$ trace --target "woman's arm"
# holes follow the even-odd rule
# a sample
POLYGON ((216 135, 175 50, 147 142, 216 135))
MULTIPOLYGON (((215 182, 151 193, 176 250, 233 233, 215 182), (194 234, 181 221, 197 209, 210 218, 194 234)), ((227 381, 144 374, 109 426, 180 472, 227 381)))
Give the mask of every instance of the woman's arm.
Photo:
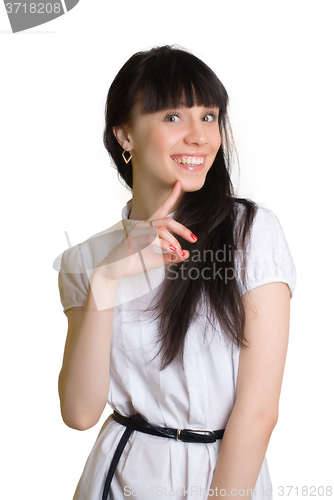
POLYGON ((249 348, 242 348, 240 352, 235 405, 226 427, 210 489, 215 490, 214 496, 220 496, 220 489, 226 490, 226 496, 231 496, 236 500, 250 498, 258 477, 262 465, 272 432, 277 422, 279 401, 288 343, 290 314, 290 291, 288 285, 282 282, 264 284, 242 295, 246 315, 245 334, 249 342, 249 348))
POLYGON ((84 308, 72 308, 67 311, 68 323, 68 332, 65 347, 62 368, 59 375, 58 386, 63 422, 70 427, 79 430, 85 430, 95 425, 99 420, 107 402, 110 380, 110 348, 112 333, 115 299, 120 282, 108 280, 95 271, 90 280, 89 291, 84 308))

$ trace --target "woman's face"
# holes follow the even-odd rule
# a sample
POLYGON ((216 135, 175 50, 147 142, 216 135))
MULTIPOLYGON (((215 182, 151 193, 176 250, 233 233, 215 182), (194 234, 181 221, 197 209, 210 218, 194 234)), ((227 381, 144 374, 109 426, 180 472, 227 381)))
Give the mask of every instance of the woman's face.
POLYGON ((124 149, 131 150, 134 183, 143 179, 158 187, 173 187, 176 180, 180 180, 183 191, 196 191, 203 186, 207 173, 211 167, 221 144, 221 138, 218 119, 219 107, 208 108, 201 106, 195 106, 191 108, 183 107, 171 109, 145 115, 141 114, 137 108, 133 114, 130 126, 126 128, 128 141, 124 149))

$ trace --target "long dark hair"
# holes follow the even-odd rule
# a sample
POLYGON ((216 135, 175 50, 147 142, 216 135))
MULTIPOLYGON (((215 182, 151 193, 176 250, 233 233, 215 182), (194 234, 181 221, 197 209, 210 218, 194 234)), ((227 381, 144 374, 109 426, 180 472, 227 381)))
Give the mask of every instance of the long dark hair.
POLYGON ((115 164, 120 175, 131 190, 133 186, 132 165, 125 163, 122 157, 122 149, 112 131, 113 127, 130 123, 132 110, 137 102, 141 101, 143 114, 184 106, 191 107, 196 105, 208 107, 219 106, 219 123, 222 143, 202 188, 194 192, 185 192, 173 218, 183 224, 199 237, 193 244, 176 235, 182 248, 189 250, 190 258, 178 264, 172 264, 165 267, 165 278, 156 296, 154 305, 146 310, 157 313, 155 318, 160 318, 158 338, 162 355, 161 370, 177 359, 182 366, 186 334, 191 323, 196 316, 198 303, 204 304, 207 318, 213 327, 216 317, 224 336, 240 346, 248 347, 244 332, 245 316, 239 284, 236 278, 236 253, 242 257, 240 268, 241 272, 240 279, 244 283, 246 264, 246 248, 257 206, 252 200, 236 197, 230 177, 234 146, 233 136, 227 114, 228 96, 225 88, 213 71, 201 60, 185 50, 167 45, 136 53, 125 63, 110 86, 105 107, 105 127, 103 137, 104 144, 115 164), (228 259, 218 259, 224 249, 228 259), (209 259, 197 256, 215 256, 209 259), (220 270, 217 274, 217 263, 220 270))

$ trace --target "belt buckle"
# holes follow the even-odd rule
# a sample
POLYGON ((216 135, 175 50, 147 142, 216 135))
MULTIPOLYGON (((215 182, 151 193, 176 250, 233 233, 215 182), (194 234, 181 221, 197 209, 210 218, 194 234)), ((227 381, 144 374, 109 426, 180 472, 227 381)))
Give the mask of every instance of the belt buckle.
POLYGON ((177 432, 176 436, 176 440, 177 440, 181 441, 180 436, 180 434, 182 430, 194 432, 198 432, 202 433, 202 435, 206 434, 207 435, 214 435, 214 431, 201 429, 178 429, 177 432))

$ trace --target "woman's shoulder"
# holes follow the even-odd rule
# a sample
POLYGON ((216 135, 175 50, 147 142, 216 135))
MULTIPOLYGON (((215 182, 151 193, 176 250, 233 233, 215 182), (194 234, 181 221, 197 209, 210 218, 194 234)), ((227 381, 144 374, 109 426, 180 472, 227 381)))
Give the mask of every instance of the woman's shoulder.
MULTIPOLYGON (((291 294, 293 294, 296 281, 296 271, 285 233, 279 218, 275 212, 262 204, 256 203, 254 217, 249 232, 249 238, 246 244, 247 265, 248 283, 247 288, 243 289, 243 292, 261 284, 273 281, 284 281, 290 286, 291 294)), ((245 215, 248 208, 241 203, 238 209, 239 215, 245 215)))
POLYGON ((75 307, 84 307, 89 289, 89 278, 99 264, 108 254, 112 248, 118 244, 124 236, 125 231, 121 220, 120 222, 106 229, 94 234, 83 241, 67 249, 58 257, 54 263, 54 268, 59 271, 58 277, 58 281, 60 297, 64 312, 68 309, 75 307))
POLYGON ((247 220, 251 221, 250 222, 250 234, 255 230, 259 231, 262 229, 266 230, 270 227, 281 226, 281 224, 278 217, 274 211, 264 205, 249 199, 236 199, 234 206, 236 216, 235 220, 236 222, 236 226, 240 226, 244 226, 247 220))

